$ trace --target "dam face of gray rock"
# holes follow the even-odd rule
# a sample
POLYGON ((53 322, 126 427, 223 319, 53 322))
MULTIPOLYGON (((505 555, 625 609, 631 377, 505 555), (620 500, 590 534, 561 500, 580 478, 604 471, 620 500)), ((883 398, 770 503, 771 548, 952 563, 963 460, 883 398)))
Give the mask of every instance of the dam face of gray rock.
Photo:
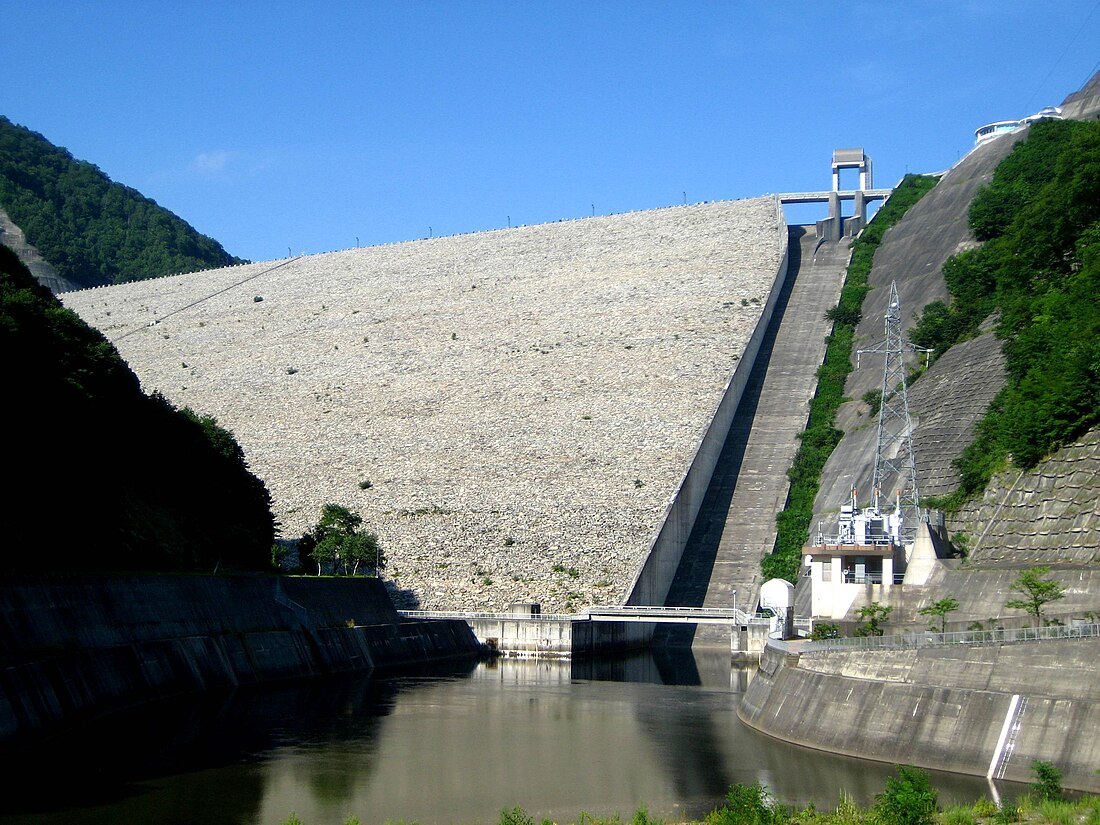
POLYGON ((338 252, 69 293, 63 302, 115 342, 148 391, 160 391, 174 403, 215 417, 238 437, 252 468, 268 484, 285 537, 295 537, 317 520, 323 503, 336 502, 358 511, 383 542, 391 576, 425 607, 498 608, 515 601, 539 601, 548 612, 623 600, 762 312, 785 250, 786 226, 773 198, 671 208, 338 252))

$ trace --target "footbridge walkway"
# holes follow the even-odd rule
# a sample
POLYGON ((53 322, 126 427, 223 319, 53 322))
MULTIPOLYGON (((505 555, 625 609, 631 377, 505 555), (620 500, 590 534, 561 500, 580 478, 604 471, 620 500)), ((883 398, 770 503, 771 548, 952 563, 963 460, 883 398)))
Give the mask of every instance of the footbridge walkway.
POLYGON ((399 615, 411 619, 461 619, 468 623, 479 640, 491 649, 507 656, 524 657, 565 657, 618 652, 649 646, 655 625, 718 625, 733 655, 753 656, 759 654, 773 629, 775 619, 769 615, 751 613, 735 608, 639 606, 592 606, 577 614, 542 614, 532 605, 522 605, 509 612, 402 610, 399 615))
POLYGON ((892 194, 893 189, 868 189, 866 190, 827 191, 778 193, 774 196, 779 199, 781 203, 809 203, 816 202, 827 203, 834 199, 842 201, 855 200, 861 198, 866 202, 886 199, 892 194))
POLYGON ((745 625, 754 624, 770 624, 770 615, 748 613, 735 608, 726 609, 687 607, 639 606, 592 606, 577 614, 545 614, 539 613, 402 610, 401 615, 410 618, 437 619, 545 621, 641 622, 650 623, 745 625))

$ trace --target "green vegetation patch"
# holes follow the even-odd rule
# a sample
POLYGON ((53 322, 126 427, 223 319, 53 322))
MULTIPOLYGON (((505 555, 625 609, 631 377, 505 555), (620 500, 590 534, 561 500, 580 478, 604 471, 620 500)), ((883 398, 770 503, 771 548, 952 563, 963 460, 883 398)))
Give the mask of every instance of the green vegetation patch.
POLYGON ((851 356, 856 326, 860 322, 863 300, 870 289, 868 282, 875 253, 887 229, 897 223, 909 208, 934 187, 938 179, 930 176, 907 175, 851 247, 851 260, 837 306, 827 313, 833 324, 823 364, 818 370, 818 386, 811 404, 807 428, 798 436, 801 443, 788 474, 791 484, 786 507, 777 517, 777 536, 773 553, 761 560, 764 579, 783 578, 795 583, 799 571, 802 549, 808 540, 814 501, 818 491, 822 468, 843 434, 834 424, 837 411, 844 400, 845 381, 852 369, 851 356))
POLYGON ((243 263, 242 259, 230 255, 215 240, 201 234, 177 216, 130 188, 113 182, 95 165, 74 159, 67 151, 52 144, 43 136, 0 116, 0 205, 60 276, 82 286, 111 284, 243 263))
POLYGON ((6 355, 6 472, 9 482, 3 502, 5 550, 1 571, 113 571, 269 569, 275 526, 265 485, 249 471, 242 451, 232 435, 212 418, 176 408, 160 395, 143 395, 138 381, 112 345, 37 283, 11 250, 0 245, 0 350, 6 355))
MULTIPOLYGON (((1084 795, 1072 802, 1062 800, 1060 774, 1050 763, 1036 761, 1031 764, 1038 780, 1032 787, 1032 792, 1017 799, 1015 805, 1005 801, 998 805, 982 797, 971 805, 954 805, 941 811, 938 806, 938 793, 927 773, 919 768, 903 765, 895 766, 895 774, 887 778, 886 785, 871 807, 857 805, 843 790, 835 807, 810 805, 801 809, 782 806, 763 783, 731 785, 723 803, 699 820, 679 820, 682 825, 1004 825, 1020 822, 1030 825, 1098 825, 1100 821, 1100 796, 1084 795)), ((581 812, 573 825, 665 825, 670 821, 651 815, 644 805, 627 820, 617 813, 605 818, 581 812)), ((517 806, 500 812, 496 825, 536 825, 535 817, 523 808, 517 806)), ((293 812, 283 825, 308 825, 293 812)), ((343 825, 361 825, 358 818, 351 816, 342 819, 343 825)), ((558 825, 553 820, 542 819, 540 825, 558 825)), ((385 825, 416 825, 402 820, 385 825)))
POLYGON ((999 318, 996 329, 1006 355, 1007 382, 978 424, 975 441, 956 462, 961 486, 956 493, 935 503, 953 510, 985 489, 992 475, 1012 463, 1025 470, 1100 422, 1100 308, 1095 298, 1100 292, 1100 122, 1043 121, 1033 125, 1026 140, 1019 143, 997 169, 990 184, 977 195, 969 211, 970 227, 983 246, 954 257, 944 264, 944 276, 951 295, 951 303, 935 302, 925 309, 910 336, 914 343, 933 348, 937 354, 977 333, 980 325, 995 312, 999 318))

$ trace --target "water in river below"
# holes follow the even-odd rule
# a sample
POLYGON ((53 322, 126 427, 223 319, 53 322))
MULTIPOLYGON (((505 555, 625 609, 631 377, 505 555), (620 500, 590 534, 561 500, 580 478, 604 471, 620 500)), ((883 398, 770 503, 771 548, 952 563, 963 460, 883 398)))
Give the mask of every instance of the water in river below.
MULTIPOLYGON (((428 825, 495 823, 501 811, 520 805, 539 821, 574 822, 581 813, 630 816, 640 805, 669 820, 698 817, 720 804, 730 784, 762 781, 785 804, 832 806, 842 791, 865 803, 881 790, 892 767, 802 749, 764 737, 740 724, 735 711, 750 672, 729 668, 728 655, 678 657, 645 654, 624 659, 577 663, 503 660, 434 675, 314 682, 153 705, 58 736, 34 749, 4 754, 5 804, 0 824, 179 823, 280 825, 294 812, 307 825, 337 825, 353 815, 366 824, 400 820, 428 825)), ((990 790, 984 780, 936 773, 941 802, 971 801, 990 790)))

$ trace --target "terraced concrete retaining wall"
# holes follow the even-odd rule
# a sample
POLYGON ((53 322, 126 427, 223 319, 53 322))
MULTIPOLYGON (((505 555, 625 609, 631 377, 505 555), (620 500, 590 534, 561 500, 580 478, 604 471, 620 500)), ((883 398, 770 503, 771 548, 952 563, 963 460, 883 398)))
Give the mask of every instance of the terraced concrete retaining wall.
MULTIPOLYGON (((1028 472, 1004 472, 991 482, 982 498, 951 517, 948 523, 951 530, 965 532, 971 541, 970 562, 976 565, 1010 564, 1052 564, 1063 563, 1094 564, 1100 561, 1100 427, 1060 450, 1028 472)), ((1100 599, 1095 606, 1100 612, 1100 599)))
POLYGON ((477 643, 465 622, 401 620, 379 580, 284 580, 260 576, 130 576, 116 577, 74 576, 8 581, 0 585, 0 741, 13 739, 65 722, 172 695, 316 675, 371 672, 375 668, 407 665, 478 653, 477 643))
POLYGON ((1100 741, 1094 735, 1100 727, 1100 683, 1096 667, 1100 646, 1096 640, 1073 640, 987 648, 929 649, 918 651, 826 652, 801 655, 769 646, 738 710, 741 720, 761 732, 795 744, 857 757, 1017 781, 1032 781, 1031 762, 1037 758, 1053 762, 1062 772, 1065 786, 1100 791, 1100 741))

